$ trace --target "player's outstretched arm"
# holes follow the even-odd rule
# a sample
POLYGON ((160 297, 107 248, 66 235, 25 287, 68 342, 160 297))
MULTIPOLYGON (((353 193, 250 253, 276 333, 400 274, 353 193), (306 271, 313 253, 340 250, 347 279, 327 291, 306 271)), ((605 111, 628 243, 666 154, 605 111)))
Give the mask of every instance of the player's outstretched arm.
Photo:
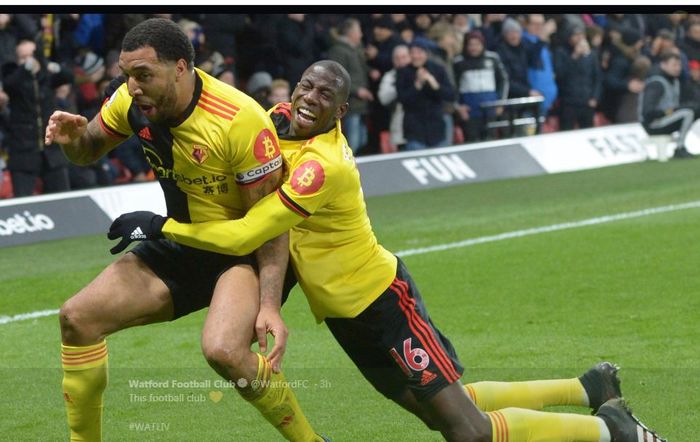
POLYGON ((152 212, 140 211, 122 214, 112 222, 108 235, 109 239, 120 239, 119 243, 111 249, 113 255, 122 251, 132 242, 158 239, 164 237, 191 247, 224 254, 241 256, 251 253, 269 240, 282 234, 305 219, 293 212, 284 205, 276 194, 270 194, 251 208, 243 218, 232 220, 221 220, 196 223, 180 223, 171 218, 167 218, 152 212), (137 233, 133 234, 138 229, 137 233))
MULTIPOLYGON (((286 345, 288 330, 280 314, 283 283, 288 263, 289 253, 289 244, 288 233, 285 231, 277 237, 273 237, 256 249, 255 253, 259 270, 260 296, 260 307, 255 326, 256 333, 261 353, 266 353, 268 348, 267 341, 267 333, 271 334, 275 340, 274 345, 268 356, 273 371, 279 372, 286 345)), ((245 205, 249 209, 267 195, 274 193, 282 182, 283 174, 281 168, 273 172, 264 180, 256 186, 241 187, 241 195, 245 205)))
POLYGON ((98 120, 99 114, 89 121, 83 116, 61 111, 55 111, 50 118, 45 133, 45 144, 59 143, 70 162, 80 165, 87 165, 94 162, 116 146, 120 141, 111 137, 102 130, 98 120))

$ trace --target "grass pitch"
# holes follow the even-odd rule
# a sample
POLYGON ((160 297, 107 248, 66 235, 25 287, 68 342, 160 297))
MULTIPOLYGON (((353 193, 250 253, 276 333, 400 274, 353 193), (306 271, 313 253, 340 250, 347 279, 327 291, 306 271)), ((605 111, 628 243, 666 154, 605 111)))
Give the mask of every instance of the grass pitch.
MULTIPOLYGON (((700 398, 700 339, 697 323, 700 308, 699 237, 700 209, 687 209, 404 257, 436 323, 453 342, 466 369, 463 381, 514 380, 577 376, 601 359, 621 364, 622 390, 634 410, 643 420, 672 441, 694 441, 700 424, 700 398)), ((394 252, 596 217, 700 200, 700 162, 691 161, 651 162, 590 171, 477 184, 371 199, 367 203, 375 231, 383 244, 394 252)), ((177 321, 122 331, 110 337, 110 381, 105 396, 104 437, 105 441, 279 440, 277 433, 210 370, 200 353, 199 340, 204 311, 177 321)), ((291 334, 284 366, 287 379, 296 383, 297 396, 314 427, 336 441, 415 441, 442 440, 413 417, 374 392, 322 325, 316 325, 301 292, 296 291, 283 310, 291 334)), ((0 324, 0 426, 5 440, 67 440, 61 385, 58 320, 55 316, 0 324)), ((106 237, 94 236, 0 250, 0 317, 56 308, 112 261, 106 237)), ((558 408, 567 411, 587 413, 584 409, 558 408)))

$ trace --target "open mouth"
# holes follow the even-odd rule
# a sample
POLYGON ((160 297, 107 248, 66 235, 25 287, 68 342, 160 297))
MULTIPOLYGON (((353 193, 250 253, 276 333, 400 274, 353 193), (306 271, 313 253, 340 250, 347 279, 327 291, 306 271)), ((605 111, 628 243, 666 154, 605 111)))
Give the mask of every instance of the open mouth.
POLYGON ((153 116, 155 113, 156 108, 154 106, 146 104, 138 104, 137 102, 137 106, 142 113, 146 116, 153 116))
POLYGON ((296 115, 298 122, 307 125, 313 125, 317 119, 317 116, 307 108, 303 107, 298 107, 296 110, 296 115))

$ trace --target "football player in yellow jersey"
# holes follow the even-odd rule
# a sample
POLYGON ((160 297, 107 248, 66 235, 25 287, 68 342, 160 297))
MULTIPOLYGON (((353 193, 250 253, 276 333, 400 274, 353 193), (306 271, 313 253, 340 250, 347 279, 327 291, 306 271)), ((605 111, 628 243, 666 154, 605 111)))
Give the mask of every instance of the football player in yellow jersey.
MULTIPOLYGON (((172 320, 209 306, 201 337, 202 349, 207 361, 221 376, 244 388, 237 388, 286 439, 298 441, 323 440, 314 433, 278 368, 287 333, 279 312, 283 278, 288 258, 288 237, 283 235, 240 257, 198 250, 166 240, 143 243, 117 260, 60 308, 60 321, 62 340, 63 389, 71 441, 101 441, 102 396, 107 382, 107 335, 129 327, 172 320), (267 350, 266 333, 274 334, 277 341, 268 358, 250 348, 256 333, 262 353, 267 350)), ((46 143, 59 142, 70 160, 78 164, 89 164, 115 147, 130 134, 137 134, 163 190, 169 216, 182 222, 238 219, 257 201, 277 188, 282 177, 282 161, 274 128, 263 109, 252 98, 193 67, 194 50, 185 34, 171 20, 149 19, 132 28, 124 37, 119 63, 126 80, 104 104, 99 114, 90 122, 81 116, 58 111, 51 116, 46 132, 46 143)), ((129 233, 134 239, 145 235, 139 228, 129 233)))
POLYGON ((246 254, 271 238, 290 229, 290 251, 292 267, 318 321, 325 321, 333 335, 370 383, 381 393, 416 415, 448 440, 461 441, 591 441, 638 442, 638 435, 647 435, 648 440, 662 440, 632 416, 622 401, 616 365, 600 363, 578 378, 505 383, 479 382, 463 386, 459 381, 463 369, 450 342, 435 326, 407 269, 401 261, 378 244, 370 226, 352 153, 341 132, 339 122, 346 111, 350 79, 345 69, 336 62, 324 60, 314 64, 306 70, 293 92, 291 104, 278 105, 271 112, 289 170, 284 183, 276 192, 263 198, 241 219, 186 224, 149 212, 134 212, 117 217, 110 229, 110 239, 121 238, 121 248, 134 240, 128 234, 135 228, 145 229, 144 241, 165 237, 190 246, 223 253, 246 254), (549 405, 579 405, 594 408, 598 416, 535 411, 549 405))

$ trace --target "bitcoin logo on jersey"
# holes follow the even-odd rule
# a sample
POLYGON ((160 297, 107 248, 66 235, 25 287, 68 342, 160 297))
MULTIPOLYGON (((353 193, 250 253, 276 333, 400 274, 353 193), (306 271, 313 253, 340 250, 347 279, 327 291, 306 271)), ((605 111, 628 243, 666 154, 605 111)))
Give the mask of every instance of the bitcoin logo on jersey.
POLYGON ((263 144, 265 148, 265 152, 264 154, 267 159, 271 159, 275 157, 277 152, 277 149, 275 144, 273 140, 269 137, 265 137, 263 141, 263 144))
POLYGON ((253 149, 255 158, 261 163, 266 163, 280 155, 280 152, 276 136, 268 129, 263 129, 258 135, 255 141, 254 147, 253 149))
POLYGON ((294 169, 290 182, 292 189, 297 193, 302 195, 314 193, 321 188, 325 180, 325 173, 320 163, 315 160, 310 160, 303 163, 294 169))
POLYGON ((297 180, 297 184, 301 186, 307 187, 311 186, 315 177, 315 172, 313 167, 306 167, 301 175, 297 180))

